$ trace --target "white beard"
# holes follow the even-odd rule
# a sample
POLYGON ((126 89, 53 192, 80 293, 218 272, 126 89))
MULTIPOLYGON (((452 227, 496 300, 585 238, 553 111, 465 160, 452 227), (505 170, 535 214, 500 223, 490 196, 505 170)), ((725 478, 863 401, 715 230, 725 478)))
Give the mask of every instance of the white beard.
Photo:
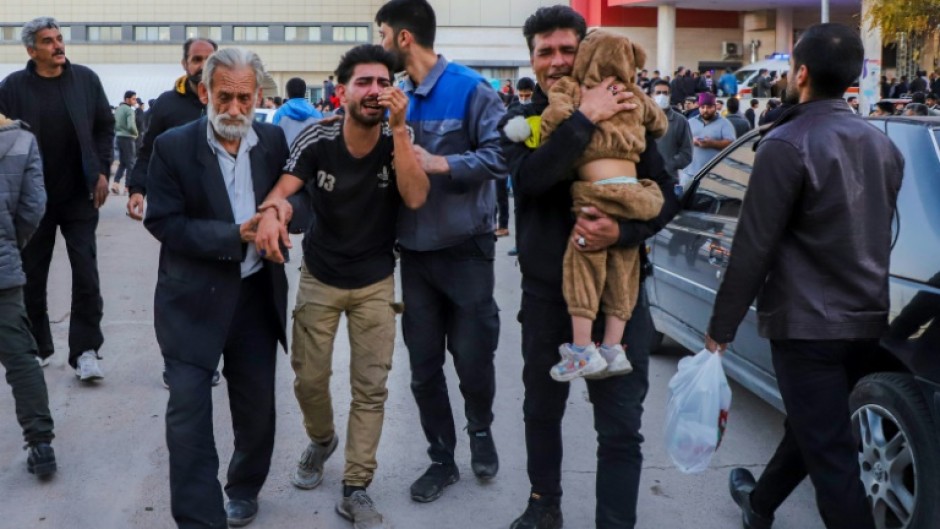
POLYGON ((229 141, 245 138, 248 134, 254 119, 255 111, 253 106, 248 116, 242 115, 235 117, 225 114, 218 114, 210 98, 207 108, 207 116, 216 134, 229 141), (230 120, 237 120, 238 124, 230 124, 223 122, 223 119, 230 120))

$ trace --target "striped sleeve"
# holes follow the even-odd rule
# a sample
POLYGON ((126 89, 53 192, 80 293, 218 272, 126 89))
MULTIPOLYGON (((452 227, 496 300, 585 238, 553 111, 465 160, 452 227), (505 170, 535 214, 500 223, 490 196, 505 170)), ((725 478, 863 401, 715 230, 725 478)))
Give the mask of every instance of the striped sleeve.
POLYGON ((294 141, 287 161, 284 167, 284 172, 308 181, 315 177, 316 167, 316 146, 318 142, 335 140, 342 132, 342 121, 337 121, 324 125, 319 123, 306 128, 294 141))

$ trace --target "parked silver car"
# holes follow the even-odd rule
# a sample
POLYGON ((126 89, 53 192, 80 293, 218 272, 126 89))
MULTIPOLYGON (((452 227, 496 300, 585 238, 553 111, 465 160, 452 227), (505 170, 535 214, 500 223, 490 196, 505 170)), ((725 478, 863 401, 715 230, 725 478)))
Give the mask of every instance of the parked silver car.
MULTIPOLYGON (((882 341, 884 360, 856 385, 850 400, 862 478, 879 529, 940 529, 940 118, 879 118, 867 122, 886 133, 904 154, 906 166, 895 219, 890 282, 890 331, 882 341)), ((683 209, 667 227, 649 242, 653 274, 646 282, 659 340, 664 333, 691 350, 701 349, 719 285, 728 265, 732 242, 754 162, 757 131, 752 131, 728 147, 698 174, 683 196, 683 209)), ((758 336, 756 310, 752 305, 723 361, 730 377, 779 409, 783 409, 773 370, 769 343, 758 336)))

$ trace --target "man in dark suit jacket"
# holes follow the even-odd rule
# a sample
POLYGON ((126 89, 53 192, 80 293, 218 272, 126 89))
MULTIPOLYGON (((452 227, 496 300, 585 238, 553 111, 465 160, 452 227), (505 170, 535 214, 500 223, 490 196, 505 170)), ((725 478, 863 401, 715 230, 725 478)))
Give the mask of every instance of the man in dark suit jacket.
POLYGON ((154 308, 156 337, 165 361, 170 392, 166 420, 169 455, 172 515, 180 528, 209 528, 247 525, 257 514, 257 496, 269 471, 275 428, 274 387, 277 343, 286 344, 285 324, 287 284, 283 265, 263 259, 253 244, 258 221, 257 207, 275 184, 289 153, 282 129, 253 121, 253 108, 261 94, 259 84, 264 69, 255 53, 237 49, 225 49, 211 56, 205 66, 205 84, 199 84, 199 95, 207 105, 207 116, 162 134, 155 143, 148 176, 149 206, 144 223, 147 229, 162 243, 154 308), (225 491, 230 499, 223 509, 222 490, 217 479, 219 462, 213 439, 211 379, 222 355, 225 359, 223 373, 227 381, 236 445, 228 471, 225 491))

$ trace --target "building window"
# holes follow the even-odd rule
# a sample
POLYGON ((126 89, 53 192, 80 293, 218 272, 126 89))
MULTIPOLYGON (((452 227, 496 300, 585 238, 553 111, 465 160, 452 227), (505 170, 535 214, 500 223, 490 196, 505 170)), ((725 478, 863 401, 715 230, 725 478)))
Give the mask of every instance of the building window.
POLYGON ((170 30, 169 26, 134 26, 134 40, 137 41, 147 42, 170 41, 170 30))
POLYGON ((321 28, 318 26, 285 26, 285 40, 297 42, 320 41, 321 39, 321 28))
POLYGON ((64 41, 70 41, 71 39, 71 27, 69 26, 60 26, 59 29, 64 41))
POLYGON ((121 26, 88 26, 88 40, 91 42, 113 42, 121 40, 121 26))
POLYGON ((221 39, 222 30, 221 26, 186 26, 185 31, 187 39, 192 38, 205 38, 213 40, 217 42, 221 39))
POLYGON ((233 40, 238 41, 269 41, 269 27, 265 26, 233 26, 233 40))
POLYGON ((121 26, 88 26, 88 40, 94 42, 113 42, 121 40, 121 26))
POLYGON ((333 27, 333 41, 338 42, 369 42, 368 26, 347 26, 345 27, 333 27))
POLYGON ((5 27, 0 27, 0 42, 12 42, 20 40, 20 32, 18 31, 20 28, 12 26, 7 26, 5 27))

